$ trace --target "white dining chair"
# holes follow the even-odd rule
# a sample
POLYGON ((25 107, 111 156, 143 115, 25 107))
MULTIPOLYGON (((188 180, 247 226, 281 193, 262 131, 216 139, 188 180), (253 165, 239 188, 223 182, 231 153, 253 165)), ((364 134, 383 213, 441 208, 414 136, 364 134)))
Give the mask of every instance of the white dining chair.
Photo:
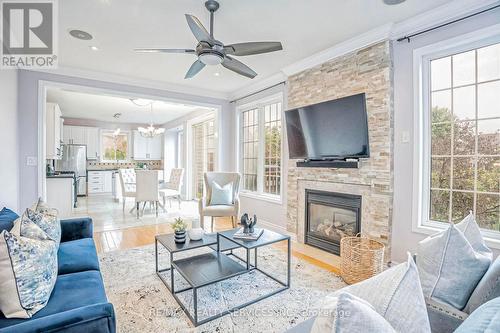
MULTIPOLYGON (((119 173, 120 181, 122 196, 123 211, 125 211, 126 197, 135 199, 136 195, 136 174, 134 169, 119 169, 119 173)), ((132 211, 136 208, 135 204, 130 212, 134 212, 132 211)))
POLYGON ((214 217, 231 217, 233 227, 235 228, 239 213, 239 196, 240 174, 233 172, 208 172, 204 174, 205 190, 205 196, 199 200, 199 210, 201 227, 204 228, 204 216, 211 216, 211 230, 213 230, 214 217), (232 198, 231 203, 226 205, 214 204, 211 203, 212 195, 212 189, 215 183, 222 187, 232 182, 232 198))
POLYGON ((144 214, 144 210, 147 202, 149 202, 153 204, 155 208, 156 216, 158 216, 159 192, 159 178, 158 171, 154 170, 136 170, 136 194, 135 201, 136 199, 137 219, 140 215, 139 211, 140 207, 140 203, 143 203, 142 215, 144 214))
POLYGON ((171 208, 171 199, 174 198, 178 199, 179 209, 181 208, 181 191, 183 183, 184 168, 173 168, 170 174, 169 181, 162 184, 159 191, 162 198, 164 210, 166 203, 166 199, 169 199, 171 208))

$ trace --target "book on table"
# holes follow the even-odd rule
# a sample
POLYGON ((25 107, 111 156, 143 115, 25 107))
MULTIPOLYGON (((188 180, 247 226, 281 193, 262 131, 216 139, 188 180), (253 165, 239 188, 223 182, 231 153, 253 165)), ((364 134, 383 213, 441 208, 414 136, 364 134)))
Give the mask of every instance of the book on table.
POLYGON ((248 240, 257 240, 262 234, 264 230, 265 229, 259 228, 254 228, 254 229, 253 233, 244 233, 244 228, 242 228, 236 232, 233 236, 233 238, 237 239, 248 240))

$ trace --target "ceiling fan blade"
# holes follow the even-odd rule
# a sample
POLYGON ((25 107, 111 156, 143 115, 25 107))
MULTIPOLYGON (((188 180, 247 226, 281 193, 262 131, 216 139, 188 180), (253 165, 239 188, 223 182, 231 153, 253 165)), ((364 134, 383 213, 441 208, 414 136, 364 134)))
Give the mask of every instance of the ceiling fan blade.
POLYGON ((134 51, 142 53, 186 53, 188 54, 195 53, 195 50, 189 49, 177 49, 157 48, 135 48, 134 51))
POLYGON ((186 14, 185 15, 186 19, 189 26, 196 39, 199 41, 205 41, 209 42, 213 41, 213 39, 203 25, 199 20, 199 19, 192 15, 186 14))
POLYGON ((196 60, 191 66, 187 72, 185 76, 185 79, 191 78, 193 77, 205 67, 205 64, 199 60, 196 60))
POLYGON ((279 42, 248 42, 244 43, 239 43, 227 45, 224 47, 224 51, 230 55, 242 56, 258 54, 272 52, 282 50, 282 44, 279 42))
POLYGON ((253 79, 258 74, 255 72, 250 68, 248 66, 237 60, 228 56, 226 56, 223 61, 222 64, 224 67, 235 72, 239 74, 253 79))

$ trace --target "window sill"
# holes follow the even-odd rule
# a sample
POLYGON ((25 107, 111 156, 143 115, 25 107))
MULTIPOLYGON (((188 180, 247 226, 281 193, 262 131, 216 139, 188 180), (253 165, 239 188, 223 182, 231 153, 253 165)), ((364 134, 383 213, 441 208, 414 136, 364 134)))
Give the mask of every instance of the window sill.
MULTIPOLYGON (((428 235, 432 235, 438 232, 442 231, 446 229, 446 224, 444 223, 436 222, 432 221, 428 221, 427 223, 416 226, 411 231, 418 233, 428 235)), ((493 236, 493 232, 486 232, 482 231, 483 237, 486 245, 492 249, 500 249, 500 233, 497 237, 493 236)))
POLYGON ((283 202, 281 196, 277 196, 262 194, 260 194, 252 192, 240 192, 239 195, 247 198, 259 200, 281 205, 283 202))

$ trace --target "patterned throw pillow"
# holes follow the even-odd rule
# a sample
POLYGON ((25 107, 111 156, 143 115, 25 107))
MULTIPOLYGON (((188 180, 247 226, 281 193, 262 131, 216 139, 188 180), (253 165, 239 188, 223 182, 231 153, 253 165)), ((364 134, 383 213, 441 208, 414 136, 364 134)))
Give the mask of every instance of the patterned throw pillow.
POLYGON ((322 313, 317 316, 311 329, 311 333, 336 332, 373 332, 396 333, 390 324, 367 302, 346 292, 340 292, 337 296, 330 298, 328 306, 322 309, 322 313))
MULTIPOLYGON (((19 236, 4 230, 0 235, 0 310, 6 318, 29 318, 46 305, 49 299, 57 278, 57 247, 55 241, 48 239, 38 239, 19 236)), ((47 238, 42 230, 32 223, 32 225, 26 225, 30 234, 36 237, 47 238)), ((24 233, 21 221, 19 222, 20 232, 24 233)))
POLYGON ((426 238, 417 245, 417 265, 419 270, 424 296, 449 305, 460 310, 464 308, 471 294, 491 264, 492 258, 492 252, 485 245, 479 228, 472 214, 456 225, 450 224, 448 229, 426 238))
POLYGON ((28 208, 25 213, 26 216, 37 225, 53 240, 59 245, 61 238, 61 227, 60 222, 57 217, 58 216, 49 215, 31 210, 32 209, 28 208))
POLYGON ((52 208, 47 205, 42 199, 43 198, 39 198, 37 202, 31 207, 32 210, 45 215, 50 215, 56 217, 58 216, 58 211, 56 208, 52 208))

